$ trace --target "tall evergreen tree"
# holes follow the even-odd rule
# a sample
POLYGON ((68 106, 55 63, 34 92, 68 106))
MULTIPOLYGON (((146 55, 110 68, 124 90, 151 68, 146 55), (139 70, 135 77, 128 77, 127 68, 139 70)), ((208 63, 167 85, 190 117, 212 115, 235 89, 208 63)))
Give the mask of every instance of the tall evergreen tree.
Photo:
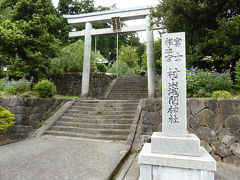
POLYGON ((204 42, 205 46, 208 40, 212 38, 212 33, 209 32, 215 31, 220 28, 221 24, 219 20, 228 21, 232 19, 236 15, 240 13, 240 0, 220 0, 216 1, 206 0, 193 0, 195 1, 187 0, 163 0, 151 14, 158 19, 158 22, 164 24, 169 32, 178 32, 182 31, 186 32, 187 46, 188 56, 187 61, 189 66, 197 66, 203 68, 209 68, 209 63, 203 60, 205 56, 210 56, 214 55, 214 51, 209 54, 208 48, 202 48, 204 42))
POLYGON ((5 65, 9 65, 9 75, 13 76, 26 77, 33 76, 36 80, 44 76, 48 71, 50 67, 50 58, 55 56, 60 42, 57 37, 59 36, 62 24, 57 12, 53 6, 51 0, 16 0, 12 1, 4 0, 0 4, 0 12, 4 11, 5 9, 10 8, 11 12, 8 18, 0 23, 0 52, 2 56, 0 60, 5 60, 5 65))

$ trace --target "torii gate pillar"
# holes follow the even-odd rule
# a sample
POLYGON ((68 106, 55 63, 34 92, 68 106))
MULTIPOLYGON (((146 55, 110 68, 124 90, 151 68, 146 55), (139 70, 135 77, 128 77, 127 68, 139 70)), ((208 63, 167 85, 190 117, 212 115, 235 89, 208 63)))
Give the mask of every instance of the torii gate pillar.
POLYGON ((88 95, 89 91, 90 72, 90 68, 91 52, 91 48, 92 38, 91 34, 92 24, 91 22, 86 22, 85 27, 85 34, 84 51, 83 67, 82 80, 82 84, 81 97, 84 99, 86 99, 88 95))
POLYGON ((154 49, 153 42, 154 44, 153 28, 151 26, 151 20, 149 16, 146 16, 146 26, 147 24, 146 31, 146 37, 147 55, 147 64, 148 82, 148 97, 151 98, 155 98, 155 71, 154 54, 154 49))

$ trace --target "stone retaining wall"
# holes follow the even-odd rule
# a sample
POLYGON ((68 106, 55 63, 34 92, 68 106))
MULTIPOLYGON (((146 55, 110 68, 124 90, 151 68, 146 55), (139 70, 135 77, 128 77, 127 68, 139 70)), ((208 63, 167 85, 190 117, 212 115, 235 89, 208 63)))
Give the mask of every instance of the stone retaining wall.
POLYGON ((34 98, 36 99, 29 98, 17 97, 14 97, 10 98, 0 98, 0 106, 2 106, 6 108, 11 111, 11 113, 15 114, 15 121, 16 121, 15 125, 11 128, 7 132, 10 136, 11 137, 15 139, 21 139, 26 137, 30 134, 29 133, 41 126, 44 121, 49 117, 60 107, 66 102, 69 100, 63 99, 52 99, 34 98))
MULTIPOLYGON (((63 73, 65 74, 60 74, 50 75, 49 77, 51 81, 55 84, 57 88, 58 94, 65 95, 79 96, 81 93, 82 74, 78 73, 63 73)), ((115 77, 115 76, 106 75, 105 73, 91 73, 90 80, 90 86, 89 91, 90 89, 89 96, 91 97, 100 98, 104 95, 105 90, 115 77)))
MULTIPOLYGON (((201 143, 206 149, 217 161, 221 161, 235 164, 240 165, 240 100, 222 100, 192 99, 188 99, 187 105, 188 113, 188 130, 190 133, 194 133, 201 139, 201 143)), ((161 110, 162 105, 161 103, 161 99, 141 99, 142 106, 142 110, 140 120, 140 137, 142 143, 150 140, 151 134, 156 131, 161 131, 161 123, 162 119, 161 110)))

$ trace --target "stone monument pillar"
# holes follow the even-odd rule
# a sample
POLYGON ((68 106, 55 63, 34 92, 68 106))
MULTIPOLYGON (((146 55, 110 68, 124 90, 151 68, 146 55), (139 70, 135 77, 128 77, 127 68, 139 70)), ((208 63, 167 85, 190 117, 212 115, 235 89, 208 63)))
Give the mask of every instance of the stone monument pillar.
POLYGON ((89 87, 90 73, 90 69, 91 51, 91 47, 92 39, 91 35, 92 23, 90 22, 86 22, 85 27, 85 33, 84 50, 83 68, 82 79, 82 84, 81 97, 83 98, 87 98, 89 91, 89 87))
POLYGON ((151 98, 155 98, 155 71, 154 54, 154 48, 153 43, 154 45, 154 39, 153 30, 151 24, 151 20, 149 16, 147 16, 146 19, 146 26, 147 24, 146 31, 146 39, 147 57, 147 64, 148 82, 148 97, 151 98))
POLYGON ((188 134, 187 129, 186 86, 186 62, 185 33, 169 33, 167 34, 163 34, 162 39, 162 116, 162 132, 154 132, 151 138, 151 143, 146 143, 139 155, 140 173, 140 180, 214 180, 214 173, 216 170, 216 162, 203 147, 200 146, 200 139, 194 134, 188 134))

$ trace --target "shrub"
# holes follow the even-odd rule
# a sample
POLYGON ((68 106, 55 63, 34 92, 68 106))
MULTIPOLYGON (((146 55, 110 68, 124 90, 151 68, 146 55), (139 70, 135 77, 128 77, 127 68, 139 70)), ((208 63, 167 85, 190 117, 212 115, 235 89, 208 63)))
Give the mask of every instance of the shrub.
POLYGON ((117 75, 117 73, 119 77, 127 77, 136 76, 134 69, 130 68, 126 63, 122 61, 118 61, 118 62, 119 63, 115 62, 114 63, 110 69, 109 68, 108 73, 111 73, 117 75))
POLYGON ((15 120, 14 115, 15 114, 11 114, 10 111, 6 110, 5 108, 0 106, 0 132, 6 131, 8 128, 12 127, 15 123, 14 118, 15 120))
POLYGON ((212 98, 216 98, 214 99, 221 98, 230 98, 233 96, 227 91, 214 91, 212 94, 212 98))
POLYGON ((8 82, 6 79, 0 79, 0 91, 4 91, 5 87, 7 86, 8 82))
POLYGON ((7 87, 5 87, 5 91, 13 95, 18 95, 30 90, 31 84, 31 83, 26 80, 21 80, 17 81, 12 81, 8 83, 7 87))
MULTIPOLYGON (((52 67, 55 68, 61 69, 64 72, 82 72, 83 63, 84 55, 84 42, 81 40, 79 40, 66 46, 62 49, 61 49, 56 58, 52 59, 52 67)), ((91 65, 95 63, 98 58, 102 58, 104 57, 100 54, 95 52, 92 52, 91 55, 91 65)), ((91 70, 91 72, 96 72, 93 70, 91 70)))
POLYGON ((31 97, 31 92, 29 91, 27 92, 25 92, 19 95, 21 97, 31 97))
POLYGON ((107 67, 103 64, 97 64, 96 63, 98 72, 102 72, 105 73, 107 71, 107 67))
POLYGON ((235 75, 236 85, 234 85, 238 88, 240 88, 240 62, 239 60, 236 64, 235 71, 235 75))
POLYGON ((187 88, 188 96, 193 97, 191 96, 201 97, 205 96, 206 97, 212 96, 211 95, 213 91, 222 90, 227 90, 231 89, 232 85, 232 82, 229 73, 219 73, 208 71, 204 71, 193 69, 192 69, 187 72, 187 88))
POLYGON ((47 80, 43 80, 39 82, 34 86, 34 90, 38 95, 39 96, 43 98, 49 97, 53 97, 56 93, 57 92, 56 87, 53 83, 47 80))
POLYGON ((68 66, 67 71, 68 72, 80 72, 81 70, 81 68, 76 65, 72 64, 68 66))

